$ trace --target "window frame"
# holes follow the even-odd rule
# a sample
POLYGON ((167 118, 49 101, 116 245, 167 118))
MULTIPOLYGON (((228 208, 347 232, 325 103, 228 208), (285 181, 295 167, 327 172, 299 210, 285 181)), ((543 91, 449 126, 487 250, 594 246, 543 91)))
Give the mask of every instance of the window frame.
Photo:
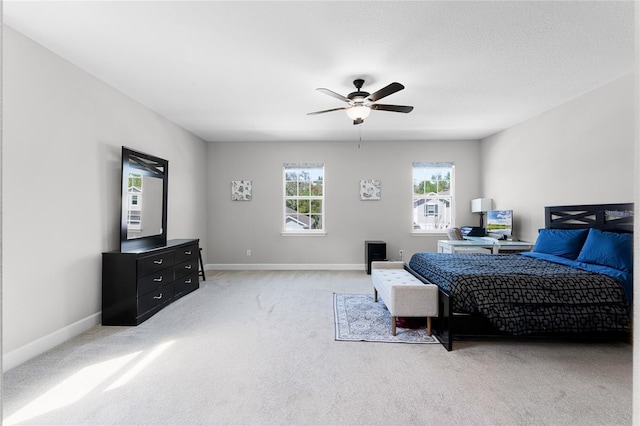
MULTIPOLYGON (((281 236, 322 236, 326 235, 326 175, 324 163, 284 163, 282 175, 282 199, 281 236), (308 201, 310 205, 314 201, 320 201, 321 205, 321 210, 319 214, 321 221, 322 228, 318 229, 286 229, 288 213, 287 208, 287 202, 292 200, 301 201, 308 201), (287 181, 287 172, 292 170, 304 170, 308 171, 315 170, 321 170, 322 190, 321 195, 306 195, 302 196, 298 195, 293 196, 287 195, 287 183, 292 181, 287 181)), ((312 178, 309 182, 313 182, 312 178)))
POLYGON ((412 235, 428 235, 446 234, 446 229, 455 225, 455 212, 456 208, 455 185, 455 162, 413 162, 411 170, 411 197, 412 201, 411 216, 411 231, 412 235), (445 169, 450 172, 449 187, 449 195, 445 195, 431 192, 431 197, 427 194, 420 195, 415 193, 416 177, 416 169, 445 169), (416 218, 438 217, 441 213, 445 215, 445 222, 441 228, 433 229, 416 229, 416 226, 420 226, 420 221, 416 222, 416 218), (448 200, 449 205, 448 209, 444 209, 438 204, 431 203, 427 200, 435 199, 442 200, 448 200), (428 204, 435 205, 435 215, 428 213, 428 204), (416 206, 417 201, 422 199, 425 200, 421 206, 416 206), (446 219, 447 212, 441 210, 448 210, 448 223, 446 219))

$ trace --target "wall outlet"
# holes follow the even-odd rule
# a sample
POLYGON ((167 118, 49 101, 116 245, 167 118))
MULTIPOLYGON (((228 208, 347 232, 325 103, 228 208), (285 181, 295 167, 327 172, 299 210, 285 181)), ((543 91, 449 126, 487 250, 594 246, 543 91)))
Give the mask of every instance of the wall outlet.
POLYGON ((403 259, 403 251, 401 248, 399 251, 399 255, 401 262, 403 259))
POLYGON ((252 250, 248 249, 246 251, 246 256, 251 256, 251 251, 252 250))

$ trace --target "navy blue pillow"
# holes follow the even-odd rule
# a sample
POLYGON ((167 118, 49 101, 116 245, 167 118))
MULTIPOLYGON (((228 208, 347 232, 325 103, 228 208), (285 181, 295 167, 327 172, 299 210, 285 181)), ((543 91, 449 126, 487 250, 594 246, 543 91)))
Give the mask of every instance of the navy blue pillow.
POLYGON ((577 229, 573 230, 557 229, 548 229, 544 228, 539 230, 539 234, 535 245, 534 252, 549 254, 574 260, 578 257, 589 232, 589 229, 577 229))
POLYGON ((606 266, 626 272, 632 272, 633 268, 633 235, 629 234, 609 232, 605 232, 597 229, 591 229, 580 253, 576 261, 606 266))

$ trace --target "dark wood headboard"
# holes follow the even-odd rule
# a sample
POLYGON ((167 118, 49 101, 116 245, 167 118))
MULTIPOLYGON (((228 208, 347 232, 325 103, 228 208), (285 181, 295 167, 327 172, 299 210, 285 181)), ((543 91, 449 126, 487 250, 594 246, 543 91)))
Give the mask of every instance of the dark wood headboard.
POLYGON ((622 203, 620 204, 604 204, 561 206, 551 206, 545 207, 545 227, 553 229, 572 229, 595 228, 605 231, 620 232, 633 232, 634 214, 634 203, 622 203))

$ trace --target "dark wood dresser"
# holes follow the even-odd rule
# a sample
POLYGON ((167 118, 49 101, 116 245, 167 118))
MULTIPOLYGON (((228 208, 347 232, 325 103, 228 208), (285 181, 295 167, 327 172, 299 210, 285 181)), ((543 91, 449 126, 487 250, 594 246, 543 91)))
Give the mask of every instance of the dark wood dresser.
POLYGON ((102 254, 102 325, 138 325, 175 300, 199 288, 199 273, 198 269, 199 251, 199 239, 177 239, 168 241, 166 246, 126 252, 118 251, 106 252, 102 254))

